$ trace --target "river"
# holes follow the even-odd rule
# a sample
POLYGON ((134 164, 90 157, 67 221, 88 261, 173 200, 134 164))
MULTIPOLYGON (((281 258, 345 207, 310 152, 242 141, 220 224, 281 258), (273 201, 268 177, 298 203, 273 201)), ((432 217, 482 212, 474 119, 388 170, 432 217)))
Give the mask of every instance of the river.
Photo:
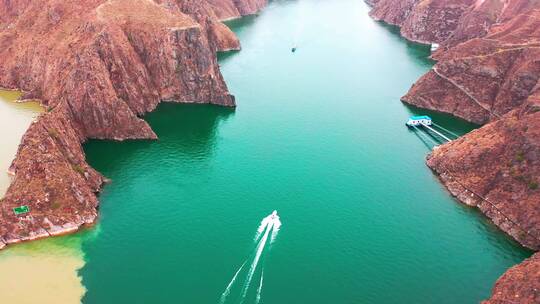
POLYGON ((89 163, 113 181, 102 192, 99 225, 87 232, 55 240, 66 247, 80 249, 85 264, 79 272, 86 292, 81 301, 86 304, 119 303, 260 303, 476 303, 488 297, 495 280, 506 270, 530 255, 475 210, 459 204, 447 192, 424 163, 432 143, 423 141, 403 124, 411 114, 431 114, 437 123, 461 135, 476 127, 448 116, 409 108, 398 101, 417 78, 430 69, 429 47, 406 42, 395 28, 370 20, 368 6, 359 0, 281 0, 272 2, 261 14, 228 23, 242 40, 243 51, 220 55, 220 66, 231 91, 237 96, 237 110, 207 105, 163 104, 145 117, 159 137, 159 141, 91 141, 84 145, 89 163), (259 225, 275 209, 282 224, 278 234, 275 220, 259 225))

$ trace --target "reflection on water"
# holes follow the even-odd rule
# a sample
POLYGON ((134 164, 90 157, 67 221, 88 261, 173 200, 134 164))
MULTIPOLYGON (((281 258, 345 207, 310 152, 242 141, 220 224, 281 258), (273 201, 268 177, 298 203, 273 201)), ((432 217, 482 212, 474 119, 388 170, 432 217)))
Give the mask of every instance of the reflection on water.
MULTIPOLYGON (((206 185, 213 176, 214 159, 221 140, 220 126, 235 114, 233 109, 209 105, 161 104, 156 110, 145 117, 160 139, 156 141, 139 141, 117 142, 92 140, 85 144, 87 159, 92 166, 112 180, 101 195, 100 224, 102 231, 99 237, 82 245, 87 261, 81 272, 83 284, 88 290, 83 299, 83 303, 104 303, 113 298, 118 303, 211 303, 211 299, 206 301, 194 298, 185 299, 171 298, 171 294, 186 290, 186 285, 204 286, 205 282, 192 277, 180 276, 176 269, 189 259, 184 256, 194 253, 195 243, 202 241, 209 245, 216 242, 198 234, 205 234, 206 230, 193 231, 191 221, 199 221, 200 215, 189 212, 189 205, 202 206, 188 196, 201 185, 206 185), (162 263, 173 263, 165 268, 162 263), (191 237, 184 237, 189 230, 191 237)), ((182 271, 189 273, 209 273, 213 271, 197 263, 191 263, 189 268, 182 271)), ((214 191, 205 193, 209 195, 225 195, 229 192, 214 191)), ((208 290, 215 291, 222 288, 219 280, 219 285, 208 290)), ((195 253, 199 256, 203 256, 202 250, 195 253)), ((209 215, 213 210, 205 210, 209 215)), ((208 291, 206 296, 213 296, 208 291)))
POLYGON ((377 21, 380 28, 385 29, 392 33, 395 40, 406 47, 405 49, 408 55, 419 60, 418 62, 423 64, 426 67, 430 68, 436 62, 428 57, 432 56, 431 55, 431 50, 430 45, 414 42, 406 39, 401 36, 400 28, 397 26, 388 24, 381 21, 377 21))
MULTIPOLYGON (((225 109, 210 106, 164 105, 146 117, 159 137, 160 141, 117 143, 91 141, 85 147, 90 164, 112 180, 101 195, 100 220, 102 231, 99 238, 82 244, 87 262, 81 271, 84 285, 88 290, 83 299, 85 304, 116 303, 218 303, 254 245, 252 232, 263 216, 277 209, 286 224, 272 247, 272 254, 261 260, 251 280, 249 270, 254 260, 249 260, 240 271, 227 300, 234 301, 243 294, 243 283, 252 282, 244 304, 257 303, 259 289, 262 303, 451 303, 478 303, 489 295, 494 282, 506 269, 530 255, 500 232, 482 224, 480 214, 455 203, 425 164, 426 146, 403 125, 413 111, 403 106, 398 99, 430 68, 429 47, 410 43, 369 18, 367 6, 358 0, 320 1, 274 1, 258 16, 229 23, 242 41, 244 51, 230 55, 220 55, 220 64, 230 91, 236 95, 239 106, 232 117, 225 109), (297 53, 290 52, 293 45, 298 45, 297 53)), ((447 116, 432 115, 440 125, 461 136, 473 128, 447 116)))
POLYGON ((0 197, 3 196, 10 183, 10 179, 7 173, 6 173, 16 153, 18 146, 23 135, 36 115, 44 109, 36 102, 32 102, 18 103, 14 101, 19 98, 22 93, 15 91, 10 91, 0 90, 0 146, 2 147, 0 150, 0 197))
POLYGON ((227 121, 234 113, 234 109, 210 105, 195 105, 191 104, 181 105, 169 103, 163 103, 153 112, 148 114, 145 118, 160 139, 156 141, 138 141, 118 142, 103 140, 91 140, 85 144, 88 162, 95 168, 106 175, 110 171, 115 171, 120 167, 135 161, 143 155, 150 154, 157 159, 169 155, 177 158, 181 155, 188 158, 205 159, 211 155, 215 146, 217 128, 220 122, 227 121))

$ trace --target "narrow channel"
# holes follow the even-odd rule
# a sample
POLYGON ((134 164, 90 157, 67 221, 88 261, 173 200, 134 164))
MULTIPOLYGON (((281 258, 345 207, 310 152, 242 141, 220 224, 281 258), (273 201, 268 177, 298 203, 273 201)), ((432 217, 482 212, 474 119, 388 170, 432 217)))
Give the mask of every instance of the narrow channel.
MULTIPOLYGON (((279 212, 282 224, 279 235, 270 246, 256 251, 258 264, 250 288, 232 287, 228 301, 249 303, 283 303, 476 303, 487 297, 496 279, 509 267, 531 255, 498 230, 476 211, 459 204, 447 193, 423 162, 430 146, 403 125, 409 116, 426 112, 405 107, 399 100, 417 78, 430 69, 429 47, 410 43, 401 38, 397 30, 371 20, 368 15, 369 8, 360 0, 316 0, 286 1, 273 1, 260 15, 230 22, 243 44, 242 52, 220 55, 220 64, 230 89, 237 97, 238 107, 235 111, 213 106, 164 104, 146 117, 161 140, 128 142, 90 141, 85 147, 90 164, 113 180, 101 196, 99 235, 84 239, 82 246, 86 262, 80 273, 87 291, 82 303, 218 303, 231 279, 255 249, 253 236, 262 219, 274 210, 279 212), (245 299, 233 298, 233 293, 247 289, 245 299)), ((475 127, 451 117, 429 113, 441 125, 455 133, 464 134, 475 127)))

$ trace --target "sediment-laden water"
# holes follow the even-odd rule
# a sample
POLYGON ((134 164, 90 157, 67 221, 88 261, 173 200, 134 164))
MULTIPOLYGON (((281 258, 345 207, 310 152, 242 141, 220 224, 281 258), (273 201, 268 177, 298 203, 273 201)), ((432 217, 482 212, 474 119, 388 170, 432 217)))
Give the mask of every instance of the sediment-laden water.
MULTIPOLYGON (((531 255, 493 226, 481 214, 454 201, 423 162, 433 143, 403 126, 409 115, 427 112, 406 107, 398 101, 416 79, 430 68, 429 47, 408 43, 394 29, 369 19, 367 6, 360 0, 302 0, 298 1, 273 1, 262 14, 230 23, 244 45, 241 52, 219 56, 222 70, 231 91, 237 96, 238 108, 234 110, 215 106, 163 104, 146 118, 161 140, 124 142, 92 141, 84 145, 90 164, 112 180, 101 196, 100 225, 88 232, 54 240, 65 247, 79 238, 85 264, 79 273, 86 291, 82 303, 315 303, 475 303, 488 296, 493 283, 506 269, 531 255), (281 224, 278 235, 275 220, 267 217, 276 209, 281 224)), ((460 135, 475 127, 447 116, 430 113, 439 124, 460 135)), ((14 249, 0 253, 0 262, 8 256, 23 256, 14 249)), ((48 241, 34 243, 37 248, 48 241)))
MULTIPOLYGON (((84 264, 81 246, 82 239, 80 235, 63 238, 59 238, 19 245, 0 252, 0 291, 2 303, 26 304, 45 303, 78 303, 85 291, 77 272, 84 264)), ((21 96, 20 92, 0 90, 0 196, 3 196, 9 185, 10 181, 7 171, 15 155, 19 144, 24 133, 28 128, 33 120, 43 109, 37 102, 28 102, 20 103, 15 101, 21 96)))
POLYGON ((36 102, 28 102, 20 103, 15 101, 21 96, 21 92, 14 91, 0 90, 0 178, 0 197, 2 197, 9 186, 10 180, 7 171, 16 153, 19 144, 24 133, 30 125, 32 121, 42 110, 41 106, 36 102))

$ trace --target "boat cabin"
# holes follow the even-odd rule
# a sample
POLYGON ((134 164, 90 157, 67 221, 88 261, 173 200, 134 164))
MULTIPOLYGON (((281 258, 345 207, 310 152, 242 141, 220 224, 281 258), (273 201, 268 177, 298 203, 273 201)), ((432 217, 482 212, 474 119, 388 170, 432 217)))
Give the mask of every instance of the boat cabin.
POLYGON ((428 125, 428 126, 432 125, 432 121, 431 117, 427 116, 423 115, 425 116, 411 116, 406 123, 407 126, 410 127, 420 126, 424 125, 428 125))

